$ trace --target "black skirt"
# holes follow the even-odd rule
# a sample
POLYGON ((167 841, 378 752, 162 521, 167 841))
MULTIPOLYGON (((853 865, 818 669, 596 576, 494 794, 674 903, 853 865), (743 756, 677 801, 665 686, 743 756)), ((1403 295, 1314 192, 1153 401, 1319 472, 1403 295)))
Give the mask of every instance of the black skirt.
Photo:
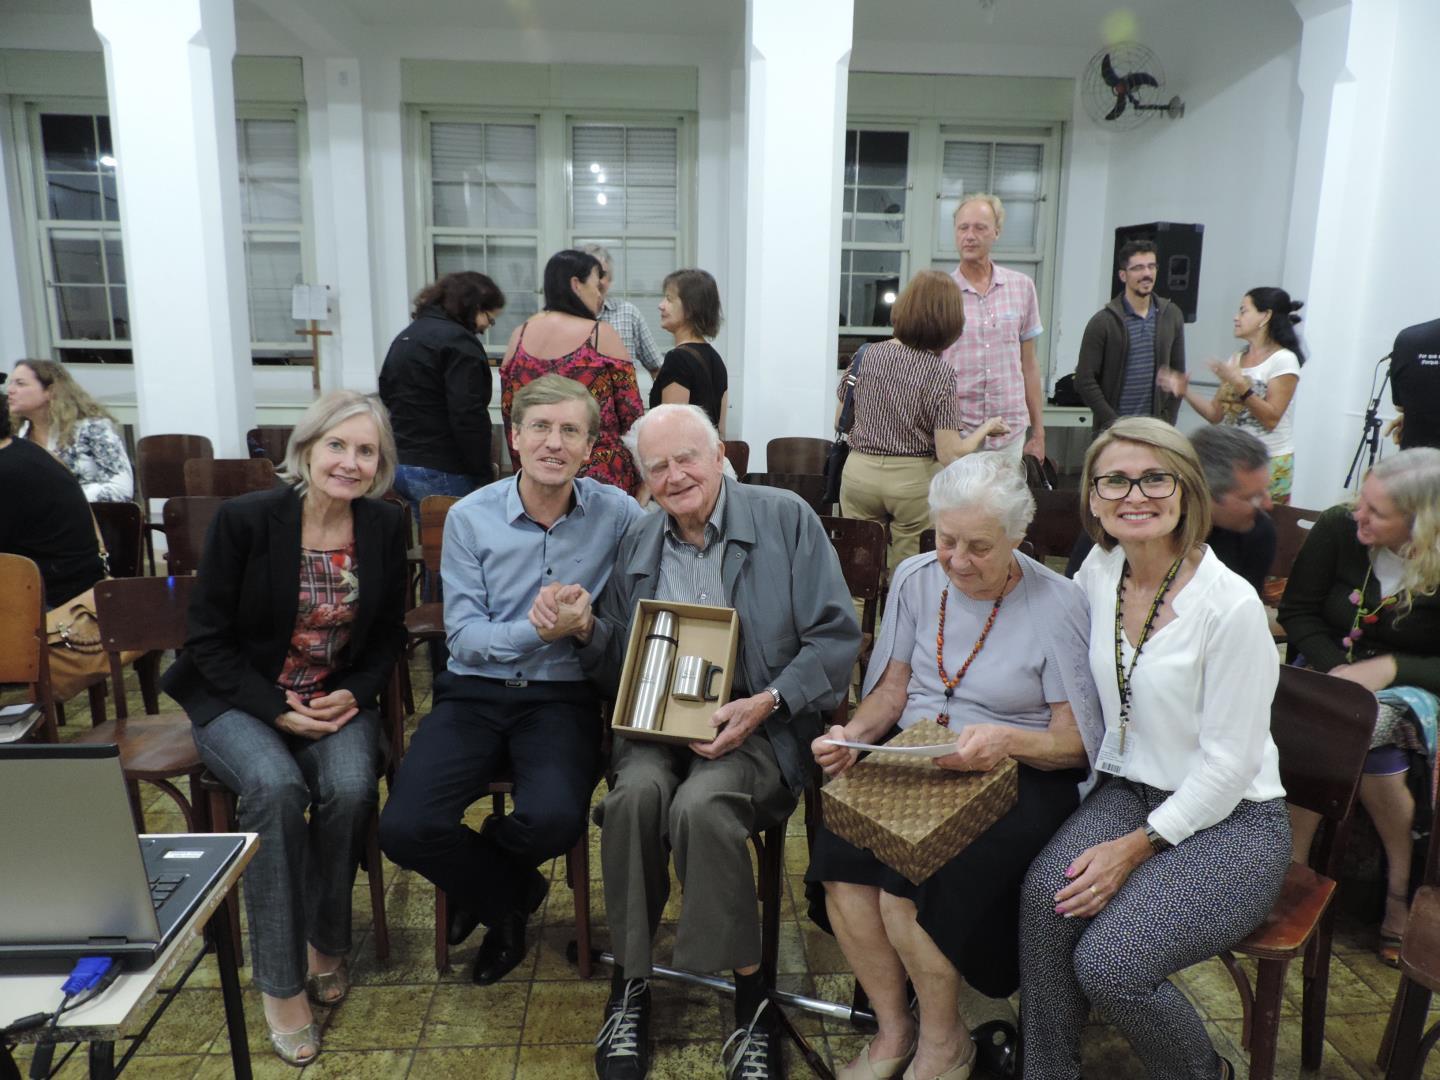
POLYGON ((1019 983, 1018 958, 1019 893, 1030 863, 1079 804, 1078 786, 1086 774, 1079 770, 1042 771, 1022 764, 1018 766, 1018 797, 1015 807, 961 853, 918 886, 865 850, 852 845, 821 826, 817 832, 805 881, 810 919, 830 933, 823 882, 835 881, 880 887, 885 892, 912 900, 916 904, 919 924, 972 987, 989 997, 1002 998, 1014 993, 1019 983))

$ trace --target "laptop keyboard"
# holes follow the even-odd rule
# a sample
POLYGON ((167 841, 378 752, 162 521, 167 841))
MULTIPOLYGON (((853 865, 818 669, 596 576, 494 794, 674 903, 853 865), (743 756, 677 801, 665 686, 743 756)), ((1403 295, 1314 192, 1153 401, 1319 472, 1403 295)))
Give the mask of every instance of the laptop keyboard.
POLYGON ((149 882, 152 901, 154 909, 158 911, 188 877, 189 875, 181 873, 165 873, 153 878, 149 882))

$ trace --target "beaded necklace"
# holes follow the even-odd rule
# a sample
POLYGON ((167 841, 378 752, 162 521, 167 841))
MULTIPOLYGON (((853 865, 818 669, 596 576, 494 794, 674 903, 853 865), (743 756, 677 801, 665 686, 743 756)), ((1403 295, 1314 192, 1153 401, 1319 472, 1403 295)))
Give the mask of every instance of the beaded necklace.
POLYGON ((936 716, 937 723, 948 728, 950 723, 949 711, 954 692, 985 643, 995 621, 1011 579, 1011 568, 1007 568, 1006 580, 1000 595, 995 600, 982 630, 967 658, 952 678, 946 675, 943 658, 944 644, 944 635, 949 586, 948 580, 943 587, 940 599, 936 647, 936 658, 938 674, 944 688, 945 704, 944 713, 936 716))
POLYGON ((1127 672, 1123 662, 1122 643, 1124 639, 1123 616, 1123 605, 1126 582, 1131 574, 1130 563, 1126 561, 1117 585, 1115 612, 1115 665, 1120 708, 1119 739, 1119 750, 1123 754, 1130 716, 1131 680, 1141 652, 1149 637, 1154 623, 1165 596, 1172 584, 1184 559, 1183 553, 1172 564, 1164 578, 1150 606, 1127 672))
POLYGON ((1346 649, 1346 659, 1348 663, 1355 663, 1354 648, 1364 632, 1362 624, 1371 625, 1379 621, 1381 610, 1398 602, 1398 593, 1384 597, 1372 608, 1365 608, 1364 595, 1371 580, 1374 568, 1372 562, 1360 589, 1350 592, 1348 599, 1357 606, 1350 630, 1342 639, 1342 643, 1346 649))

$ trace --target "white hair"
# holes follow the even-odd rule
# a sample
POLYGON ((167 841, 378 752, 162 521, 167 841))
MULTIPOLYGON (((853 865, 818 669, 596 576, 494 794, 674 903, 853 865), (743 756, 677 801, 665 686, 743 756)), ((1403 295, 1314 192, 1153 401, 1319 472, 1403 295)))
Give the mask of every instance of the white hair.
POLYGON ((982 202, 990 208, 994 217, 997 234, 1004 229, 1005 209, 1002 201, 995 195, 985 192, 973 192, 963 196, 956 208, 952 217, 953 221, 958 223, 960 213, 966 205, 976 202, 982 202))
POLYGON ((988 513, 998 520, 1008 538, 1015 540, 1023 538, 1035 512, 1035 502, 1027 484, 1024 470, 1020 463, 1000 452, 976 452, 956 460, 935 475, 931 481, 928 498, 932 521, 940 514, 959 509, 978 509, 988 513))
POLYGON ((719 450, 721 442, 718 431, 706 412, 699 406, 687 403, 665 403, 652 409, 637 420, 622 438, 622 442, 636 463, 640 464, 638 452, 638 442, 642 429, 653 420, 677 416, 687 416, 705 432, 706 448, 712 454, 719 450))
POLYGON ((596 258, 602 265, 602 271, 608 276, 614 264, 611 254, 606 247, 597 243, 589 243, 581 246, 579 250, 596 258))

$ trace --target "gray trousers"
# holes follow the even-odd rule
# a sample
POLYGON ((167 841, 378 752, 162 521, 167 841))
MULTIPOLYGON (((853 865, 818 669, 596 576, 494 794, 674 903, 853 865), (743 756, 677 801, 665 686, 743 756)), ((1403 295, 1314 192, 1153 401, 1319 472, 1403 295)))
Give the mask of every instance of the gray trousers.
POLYGON ((784 821, 795 807, 796 797, 785 785, 768 738, 756 731, 737 749, 717 760, 706 760, 685 746, 615 737, 611 789, 598 809, 605 897, 614 955, 625 978, 647 978, 653 971, 653 940, 670 892, 669 855, 673 851, 676 871, 685 893, 673 956, 675 966, 702 972, 732 970, 759 963, 762 954, 757 896, 747 841, 753 833, 784 821))
POLYGON ((232 709, 193 730, 200 757, 216 776, 238 796, 238 828, 259 834, 259 848, 242 878, 252 945, 253 982, 263 993, 286 998, 302 991, 307 968, 306 943, 329 956, 345 956, 351 948, 352 888, 371 813, 378 803, 379 717, 375 711, 361 711, 335 733, 316 740, 289 735, 243 711, 232 709))
POLYGON ((1060 829, 1032 864, 1021 894, 1021 1011, 1026 1080, 1079 1080, 1080 1037, 1091 1007, 1127 1039, 1153 1080, 1214 1080, 1222 1074, 1219 1060, 1196 1009, 1168 976, 1238 943, 1263 921, 1278 896, 1290 859, 1289 817, 1283 799, 1239 803, 1229 817, 1142 863, 1095 918, 1065 918, 1055 913, 1054 894, 1066 884, 1065 869, 1083 850, 1140 828, 1169 792, 1114 778, 1092 793, 1060 829))

